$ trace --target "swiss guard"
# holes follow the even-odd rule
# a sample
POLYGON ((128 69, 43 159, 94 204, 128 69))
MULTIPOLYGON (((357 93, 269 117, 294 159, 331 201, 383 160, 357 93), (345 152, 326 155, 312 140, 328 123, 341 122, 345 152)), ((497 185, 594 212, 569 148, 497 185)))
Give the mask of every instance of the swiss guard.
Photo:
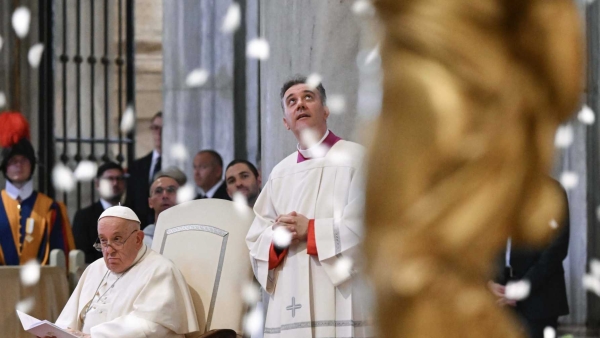
POLYGON ((29 124, 22 114, 15 112, 5 112, 0 114, 0 146, 2 150, 0 154, 0 169, 6 180, 6 187, 1 192, 0 219, 0 265, 22 265, 33 259, 37 259, 42 266, 47 264, 50 251, 54 249, 62 249, 67 257, 70 250, 75 248, 71 229, 64 204, 59 204, 45 194, 34 190, 32 178, 36 165, 35 153, 30 140, 29 124))

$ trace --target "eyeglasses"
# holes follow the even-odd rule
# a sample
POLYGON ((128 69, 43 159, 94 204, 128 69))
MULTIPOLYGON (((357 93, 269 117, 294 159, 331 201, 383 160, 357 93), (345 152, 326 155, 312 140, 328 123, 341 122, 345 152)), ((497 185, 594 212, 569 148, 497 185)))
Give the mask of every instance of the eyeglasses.
POLYGON ((132 234, 139 230, 135 230, 123 241, 113 241, 101 240, 99 237, 96 241, 93 245, 93 246, 97 251, 101 252, 109 246, 111 246, 114 250, 118 250, 122 249, 126 241, 130 238, 132 234))
POLYGON ((161 187, 157 187, 154 191, 153 194, 156 195, 162 195, 165 190, 168 194, 173 194, 177 192, 177 187, 173 186, 169 186, 165 188, 161 187))

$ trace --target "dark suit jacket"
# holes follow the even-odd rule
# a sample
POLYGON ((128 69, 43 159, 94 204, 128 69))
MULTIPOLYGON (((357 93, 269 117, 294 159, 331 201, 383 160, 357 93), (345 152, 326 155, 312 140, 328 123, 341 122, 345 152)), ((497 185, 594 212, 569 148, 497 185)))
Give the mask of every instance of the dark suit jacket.
POLYGON ((146 227, 149 223, 154 223, 154 214, 149 207, 148 202, 150 184, 149 183, 150 168, 152 163, 152 151, 148 155, 135 161, 130 165, 128 170, 129 176, 127 180, 127 195, 125 205, 132 209, 140 219, 142 229, 146 227))
MULTIPOLYGON (((228 200, 232 200, 231 199, 228 194, 226 188, 226 182, 222 182, 222 183, 216 191, 212 198, 228 200)), ((201 199, 201 195, 197 195, 195 199, 201 199)))
POLYGON ((104 210, 100 202, 97 202, 86 208, 76 211, 72 225, 72 229, 76 247, 85 253, 85 262, 89 264, 102 257, 102 253, 97 251, 93 247, 94 242, 96 241, 98 236, 97 227, 98 219, 104 210))
MULTIPOLYGON (((570 228, 568 204, 565 211, 567 216, 561 223, 562 227, 553 242, 543 250, 522 249, 514 248, 511 251, 510 264, 512 268, 513 277, 507 276, 505 272, 501 282, 505 282, 510 279, 515 280, 527 279, 531 284, 530 295, 525 299, 517 303, 516 312, 526 319, 537 319, 557 317, 568 314, 569 310, 565 284, 564 271, 562 263, 568 253, 570 228)), ((565 203, 567 198, 565 193, 565 203)))

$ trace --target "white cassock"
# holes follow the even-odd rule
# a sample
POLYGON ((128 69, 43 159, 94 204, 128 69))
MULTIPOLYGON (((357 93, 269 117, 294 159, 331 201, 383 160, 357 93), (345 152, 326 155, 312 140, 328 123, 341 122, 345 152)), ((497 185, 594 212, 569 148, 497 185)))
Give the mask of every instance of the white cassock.
POLYGON ((256 217, 246 238, 250 253, 255 276, 264 289, 271 295, 265 325, 264 338, 285 337, 312 338, 333 337, 371 337, 371 329, 364 300, 358 297, 359 292, 356 281, 348 270, 336 268, 336 264, 344 257, 352 259, 362 238, 362 219, 364 207, 364 184, 361 172, 364 148, 356 143, 340 140, 324 156, 297 163, 297 152, 290 155, 274 168, 254 207, 256 217), (268 271, 269 253, 273 237, 273 225, 277 217, 294 211, 313 220, 318 257, 307 254, 306 242, 291 245, 284 261, 275 269, 268 271))
POLYGON ((182 337, 185 333, 199 331, 195 311, 186 281, 180 272, 171 261, 143 245, 136 258, 135 265, 123 274, 115 274, 109 271, 103 259, 98 259, 87 267, 69 300, 56 322, 58 326, 76 329, 88 334, 93 338, 182 337))

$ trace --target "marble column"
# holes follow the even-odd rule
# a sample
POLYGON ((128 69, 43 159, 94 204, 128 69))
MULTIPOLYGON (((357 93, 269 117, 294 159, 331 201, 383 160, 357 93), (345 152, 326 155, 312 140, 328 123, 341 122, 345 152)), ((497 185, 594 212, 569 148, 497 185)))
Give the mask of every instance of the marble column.
POLYGON ((233 35, 222 33, 220 29, 222 21, 232 0, 183 0, 175 2, 163 1, 163 57, 164 61, 163 80, 164 117, 163 138, 164 164, 179 164, 188 176, 192 177, 192 166, 189 160, 185 163, 178 163, 174 160, 169 148, 178 143, 185 145, 191 158, 201 149, 213 149, 221 154, 225 163, 234 158, 234 109, 233 90, 234 50, 233 35), (211 74, 204 86, 191 88, 186 85, 186 76, 196 68, 202 68, 211 74))

